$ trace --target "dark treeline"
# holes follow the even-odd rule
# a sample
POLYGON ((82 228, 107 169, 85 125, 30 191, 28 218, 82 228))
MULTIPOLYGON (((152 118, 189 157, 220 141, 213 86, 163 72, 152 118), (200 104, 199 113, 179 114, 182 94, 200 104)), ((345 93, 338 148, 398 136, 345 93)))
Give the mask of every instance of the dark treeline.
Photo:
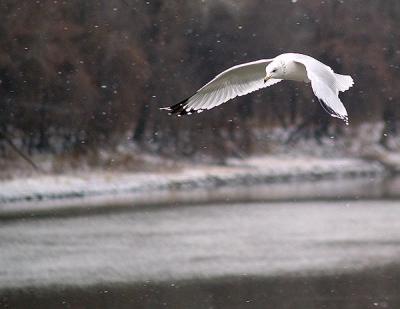
POLYGON ((296 127, 319 132, 332 128, 343 128, 343 123, 326 115, 313 97, 310 87, 299 83, 287 82, 263 91, 239 98, 210 112, 183 118, 169 117, 158 108, 184 99, 222 70, 239 63, 275 56, 283 52, 299 52, 311 55, 330 65, 338 72, 352 75, 356 83, 355 87, 341 96, 349 112, 352 126, 367 121, 385 121, 387 133, 395 133, 400 113, 399 61, 400 57, 400 2, 396 0, 375 1, 265 0, 240 1, 204 0, 185 1, 139 0, 55 0, 27 1, 1 0, 0 8, 0 129, 16 140, 25 151, 51 152, 56 153, 105 146, 126 138, 151 151, 191 155, 207 147, 208 151, 230 151, 240 146, 243 151, 250 150, 252 145, 252 130, 278 126, 286 128, 296 127))

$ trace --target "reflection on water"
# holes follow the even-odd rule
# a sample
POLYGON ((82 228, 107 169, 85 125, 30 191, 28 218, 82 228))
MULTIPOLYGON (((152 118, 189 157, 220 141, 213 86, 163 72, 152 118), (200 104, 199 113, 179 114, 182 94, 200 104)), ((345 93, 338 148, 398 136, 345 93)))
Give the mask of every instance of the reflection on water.
POLYGON ((165 207, 154 209, 148 208, 135 211, 63 218, 46 218, 31 220, 9 220, 0 224, 0 308, 8 308, 263 308, 400 308, 400 268, 399 264, 400 248, 400 202, 392 200, 344 201, 321 201, 307 202, 263 203, 203 205, 187 207, 165 207))

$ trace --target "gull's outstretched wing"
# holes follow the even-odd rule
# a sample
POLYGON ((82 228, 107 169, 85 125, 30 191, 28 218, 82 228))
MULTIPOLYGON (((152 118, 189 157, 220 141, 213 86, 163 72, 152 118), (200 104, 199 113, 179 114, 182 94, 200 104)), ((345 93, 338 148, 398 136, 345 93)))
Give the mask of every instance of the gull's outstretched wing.
POLYGON ((343 120, 348 124, 348 115, 346 109, 338 96, 339 91, 344 91, 348 89, 353 85, 353 79, 349 76, 335 74, 332 69, 328 66, 311 57, 304 55, 298 55, 294 61, 303 65, 306 70, 308 78, 310 79, 312 88, 315 95, 319 100, 323 108, 332 116, 343 120))
POLYGON ((278 83, 281 79, 271 79, 264 83, 265 71, 266 66, 274 59, 264 59, 256 61, 237 65, 226 70, 218 75, 208 83, 198 90, 195 94, 179 103, 176 104, 169 107, 161 108, 169 111, 172 114, 184 115, 211 109, 237 96, 241 96, 265 87, 278 83))

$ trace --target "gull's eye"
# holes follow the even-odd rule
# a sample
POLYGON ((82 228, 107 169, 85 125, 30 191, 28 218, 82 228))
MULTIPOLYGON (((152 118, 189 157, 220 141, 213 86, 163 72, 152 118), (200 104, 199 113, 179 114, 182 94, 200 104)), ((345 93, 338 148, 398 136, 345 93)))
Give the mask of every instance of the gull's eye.
POLYGON ((275 69, 271 71, 273 72, 271 73, 275 73, 277 70, 278 69, 275 69))

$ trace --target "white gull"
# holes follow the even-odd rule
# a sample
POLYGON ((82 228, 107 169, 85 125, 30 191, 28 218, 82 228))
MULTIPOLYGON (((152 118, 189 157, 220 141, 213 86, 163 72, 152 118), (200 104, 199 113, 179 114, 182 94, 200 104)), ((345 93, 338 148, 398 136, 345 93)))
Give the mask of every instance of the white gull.
POLYGON ((167 110, 172 114, 176 114, 179 116, 197 113, 213 108, 234 98, 275 84, 283 80, 290 80, 303 82, 307 83, 311 82, 311 86, 315 95, 318 99, 324 109, 332 116, 343 120, 348 125, 348 115, 346 109, 338 96, 339 92, 343 92, 349 89, 353 84, 353 79, 348 75, 343 75, 335 73, 330 67, 312 57, 306 55, 295 53, 285 53, 271 59, 264 59, 234 66, 224 71, 198 90, 196 93, 179 103, 162 109, 167 110))

